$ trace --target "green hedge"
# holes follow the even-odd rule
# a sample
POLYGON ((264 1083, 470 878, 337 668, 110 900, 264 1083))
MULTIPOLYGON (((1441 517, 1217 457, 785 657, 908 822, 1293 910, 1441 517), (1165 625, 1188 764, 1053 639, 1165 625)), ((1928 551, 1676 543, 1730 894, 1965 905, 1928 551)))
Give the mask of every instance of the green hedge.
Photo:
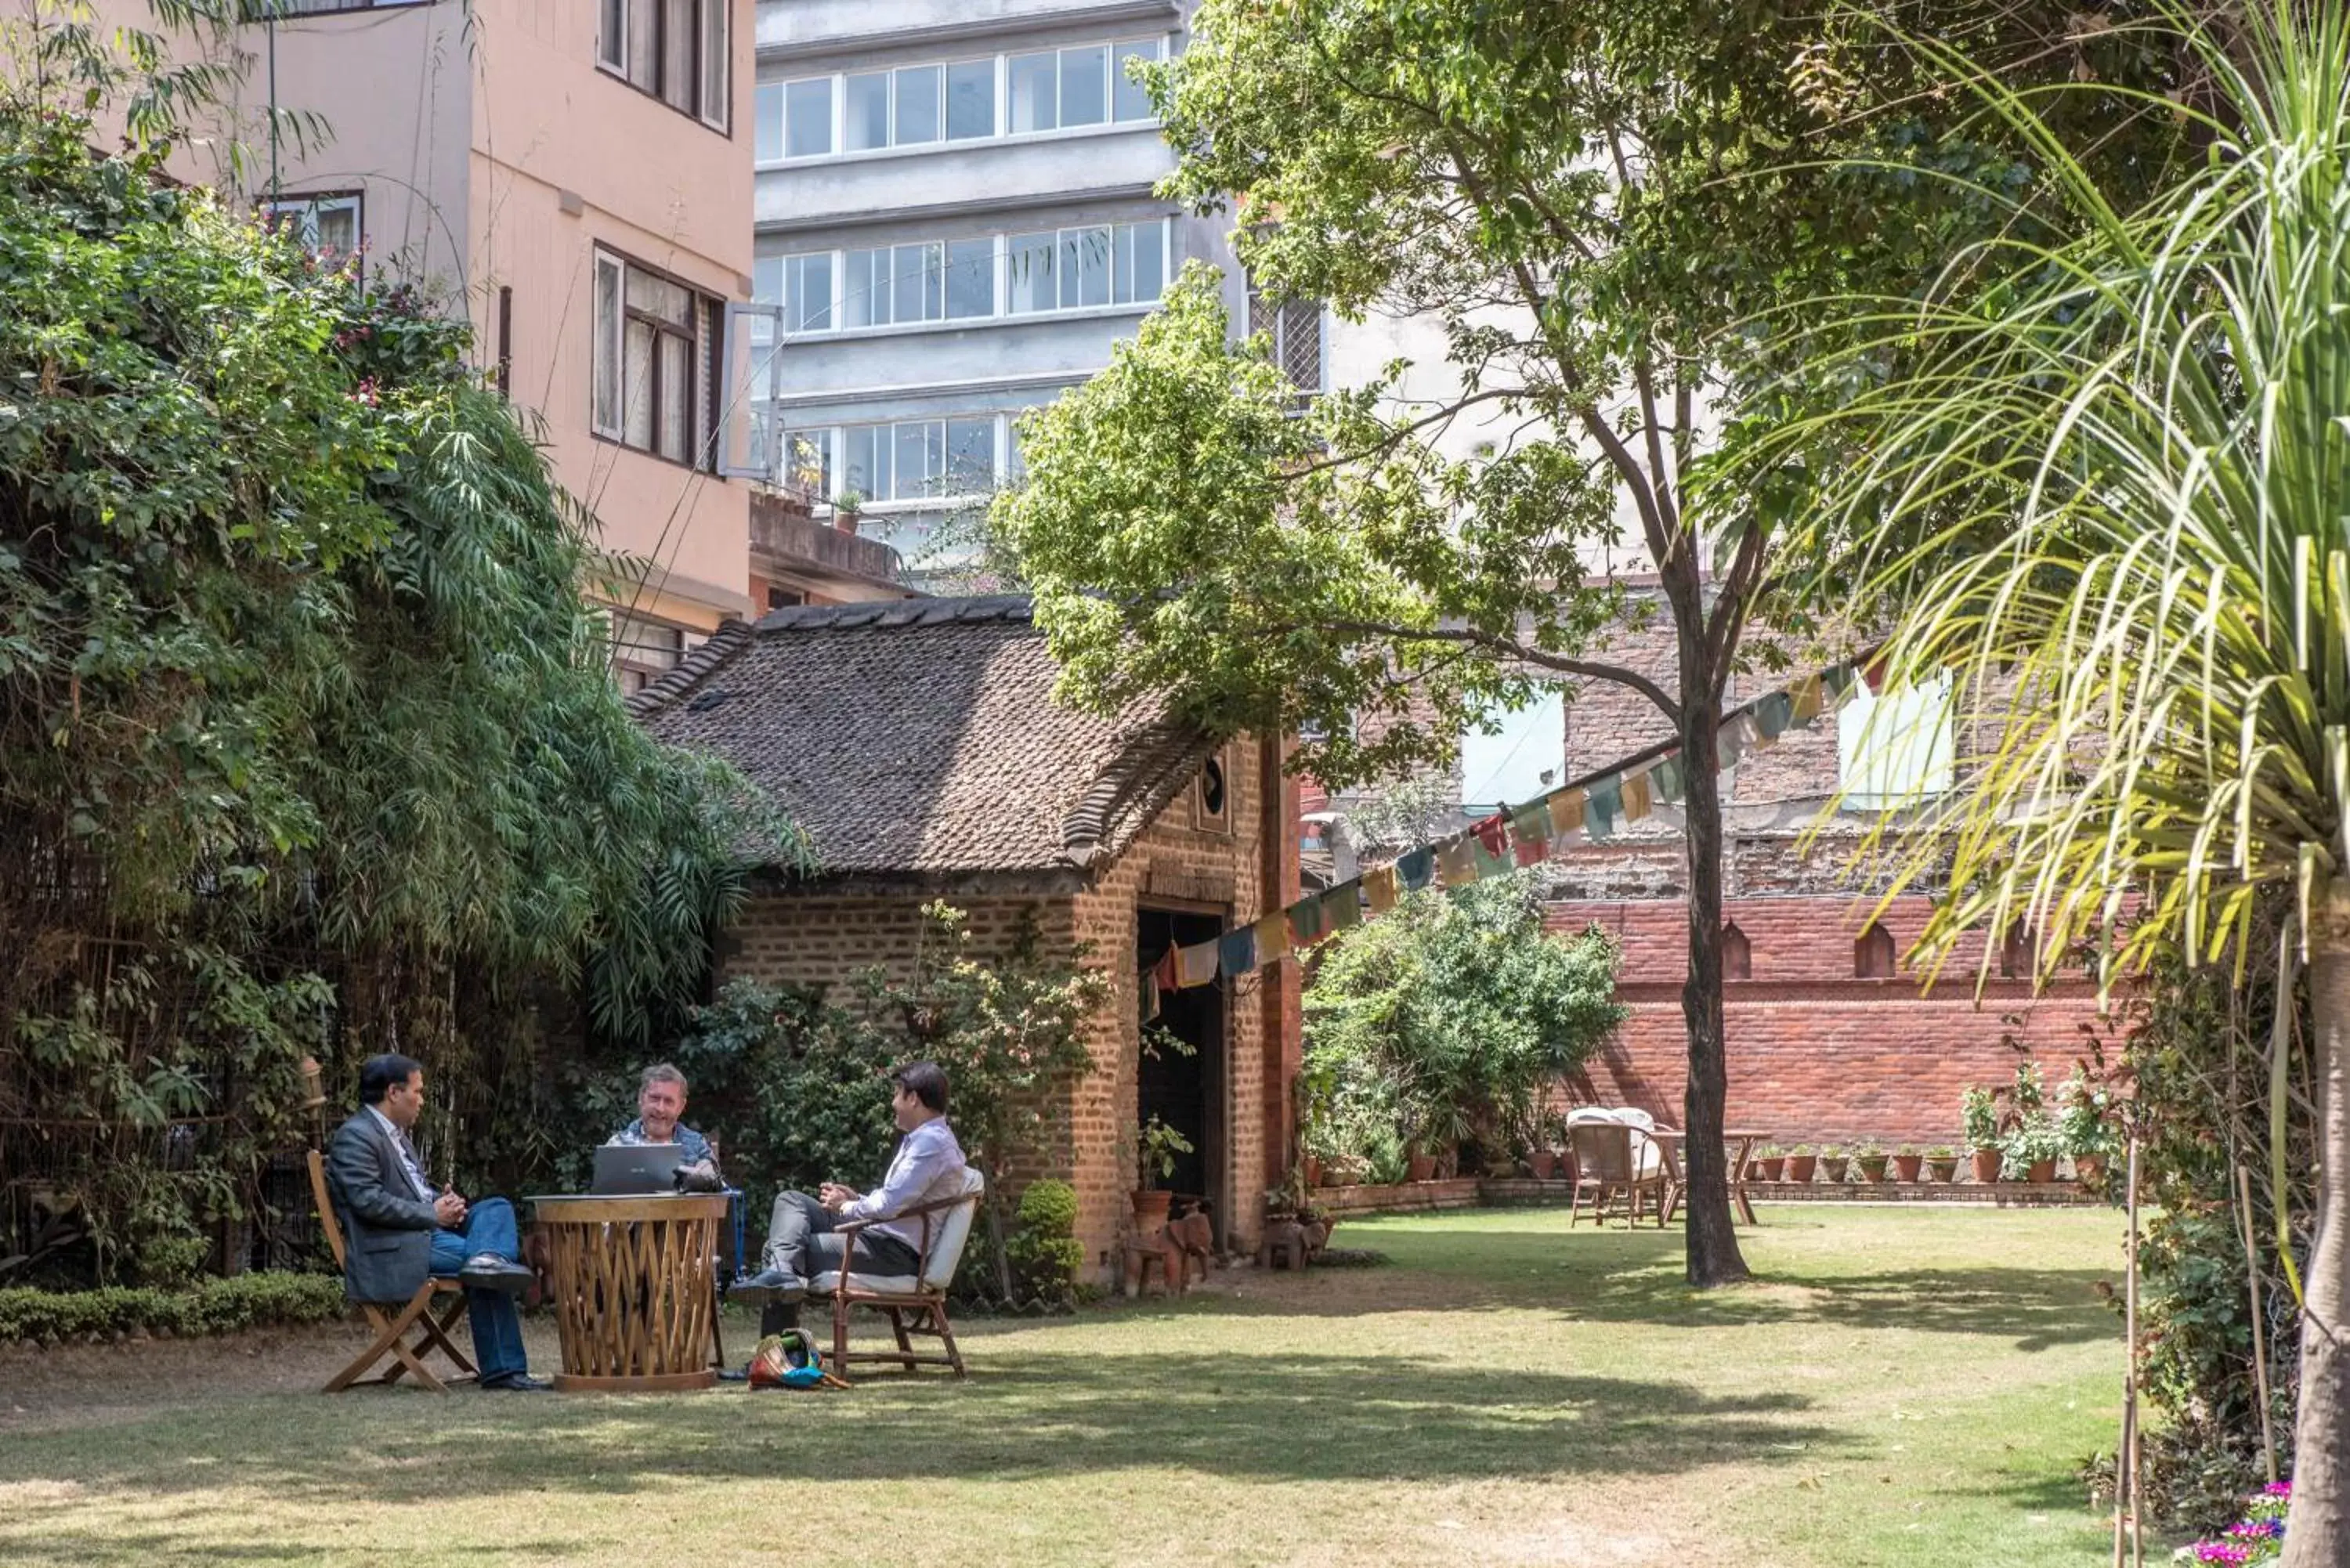
POLYGON ((224 1333, 245 1328, 317 1323, 338 1318, 346 1311, 343 1282, 339 1275, 260 1272, 205 1281, 189 1292, 117 1287, 69 1293, 25 1288, 0 1289, 0 1343, 26 1340, 46 1343, 115 1335, 138 1331, 188 1335, 224 1333))

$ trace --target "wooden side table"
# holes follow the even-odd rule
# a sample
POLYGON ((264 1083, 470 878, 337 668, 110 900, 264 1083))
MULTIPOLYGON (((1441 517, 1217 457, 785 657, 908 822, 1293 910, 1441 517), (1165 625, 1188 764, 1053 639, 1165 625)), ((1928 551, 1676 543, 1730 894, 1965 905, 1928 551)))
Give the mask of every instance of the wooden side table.
POLYGON ((545 1196, 533 1199, 536 1221, 548 1236, 563 1368, 553 1380, 558 1391, 646 1392, 710 1387, 717 1381, 710 1353, 714 1314, 718 1238, 727 1220, 730 1200, 723 1193, 623 1197, 545 1196))

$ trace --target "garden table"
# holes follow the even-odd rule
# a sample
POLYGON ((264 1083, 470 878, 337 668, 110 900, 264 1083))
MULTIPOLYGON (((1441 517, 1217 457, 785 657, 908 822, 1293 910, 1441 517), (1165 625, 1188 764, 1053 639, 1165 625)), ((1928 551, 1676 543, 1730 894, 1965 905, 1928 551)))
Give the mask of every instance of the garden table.
POLYGON ((553 1381, 557 1391, 659 1391, 710 1387, 717 1380, 710 1355, 714 1315, 718 1239, 732 1202, 724 1193, 615 1197, 548 1196, 533 1199, 536 1220, 548 1236, 563 1367, 553 1381))
MULTIPOLYGON (((1746 1187, 1753 1149, 1771 1136, 1766 1130, 1745 1128, 1724 1128, 1723 1138, 1730 1154, 1728 1186, 1736 1210, 1750 1226, 1759 1222, 1746 1187)), ((1650 1135, 1657 1141, 1663 1157, 1669 1183, 1667 1200, 1660 1217, 1660 1225, 1669 1222, 1678 1206, 1686 1183, 1678 1155, 1687 1135, 1678 1130, 1658 1128, 1650 1135)))

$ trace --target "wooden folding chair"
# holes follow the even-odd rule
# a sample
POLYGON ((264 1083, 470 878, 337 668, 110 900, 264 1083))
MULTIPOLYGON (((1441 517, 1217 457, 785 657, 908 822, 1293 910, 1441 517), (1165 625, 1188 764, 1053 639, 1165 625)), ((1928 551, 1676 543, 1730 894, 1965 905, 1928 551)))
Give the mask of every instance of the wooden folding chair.
MULTIPOLYGON (((467 1305, 461 1282, 455 1279, 430 1277, 404 1304, 394 1308, 376 1303, 359 1303, 374 1336, 365 1349, 324 1386, 323 1393, 336 1393, 352 1386, 389 1386, 411 1374, 423 1387, 434 1392, 447 1393, 446 1382, 468 1381, 478 1376, 475 1366, 449 1336, 467 1305), (421 1359, 438 1349, 458 1370, 447 1379, 435 1376, 421 1359), (389 1356, 396 1363, 376 1377, 362 1376, 389 1356), (452 1299, 436 1314, 433 1310, 436 1298, 445 1294, 452 1299)), ((307 1157, 316 1210, 338 1270, 347 1269, 347 1245, 326 1177, 322 1153, 312 1149, 307 1157)))
MULTIPOLYGON (((912 1208, 890 1218, 894 1223, 920 1219, 921 1267, 911 1276, 870 1276, 840 1270, 820 1272, 809 1283, 809 1294, 832 1297, 834 1336, 832 1372, 847 1382, 847 1367, 851 1361, 899 1363, 910 1374, 924 1365, 950 1366, 957 1377, 967 1373, 946 1314, 946 1290, 952 1282, 985 1185, 981 1171, 966 1167, 963 1193, 912 1208), (889 1320, 896 1345, 894 1350, 850 1351, 849 1326, 852 1310, 860 1307, 883 1313, 889 1320), (917 1354, 910 1340, 916 1334, 941 1340, 942 1354, 917 1354)), ((844 1260, 852 1254, 856 1236, 875 1220, 839 1225, 833 1233, 844 1239, 844 1260)))

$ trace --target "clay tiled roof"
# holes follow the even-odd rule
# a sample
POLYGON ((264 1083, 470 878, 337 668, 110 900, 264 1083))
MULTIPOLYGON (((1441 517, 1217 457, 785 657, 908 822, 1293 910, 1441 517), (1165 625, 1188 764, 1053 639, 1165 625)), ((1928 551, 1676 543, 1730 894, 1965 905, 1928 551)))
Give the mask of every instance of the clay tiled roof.
POLYGON ((1201 732, 1145 711, 1111 720, 1057 704, 1050 695, 1057 672, 1024 597, 996 596, 782 608, 752 626, 731 623, 674 670, 630 699, 631 711, 657 739, 723 756, 770 794, 807 836, 824 877, 914 877, 1088 869, 1120 852, 1190 778, 1211 747, 1201 732))

